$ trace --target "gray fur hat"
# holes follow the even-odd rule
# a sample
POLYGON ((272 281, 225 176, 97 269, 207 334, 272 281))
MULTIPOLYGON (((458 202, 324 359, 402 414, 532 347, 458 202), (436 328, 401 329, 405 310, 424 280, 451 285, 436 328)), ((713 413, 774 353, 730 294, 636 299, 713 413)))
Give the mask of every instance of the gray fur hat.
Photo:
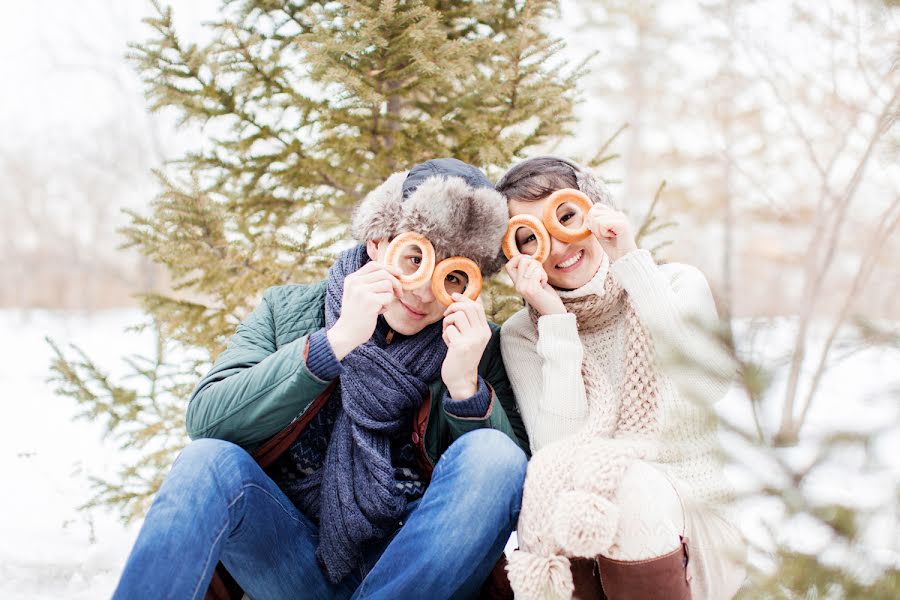
POLYGON ((368 194, 355 208, 351 222, 351 233, 358 242, 364 243, 371 240, 390 239, 403 232, 413 231, 429 239, 434 247, 437 261, 457 254, 476 261, 485 278, 500 270, 504 260, 500 247, 507 226, 508 212, 506 201, 494 188, 482 171, 461 161, 449 157, 420 163, 408 171, 395 173, 368 194))

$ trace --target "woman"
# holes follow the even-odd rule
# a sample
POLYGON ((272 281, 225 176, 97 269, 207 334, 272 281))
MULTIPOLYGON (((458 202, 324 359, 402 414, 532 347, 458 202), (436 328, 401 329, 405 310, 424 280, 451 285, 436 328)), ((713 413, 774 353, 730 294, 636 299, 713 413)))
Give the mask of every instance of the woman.
POLYGON ((734 364, 697 324, 713 325, 718 317, 708 284, 697 268, 676 264, 658 266, 648 251, 638 249, 627 217, 614 208, 604 184, 574 163, 553 157, 539 157, 514 166, 496 186, 507 199, 511 217, 525 213, 540 217, 551 192, 568 188, 580 190, 593 202, 586 215, 566 203, 556 213, 561 225, 577 227, 584 219, 592 234, 581 241, 567 243, 551 237, 549 254, 541 264, 530 256, 537 248, 538 238, 530 229, 519 228, 514 241, 521 254, 512 258, 505 268, 528 305, 503 325, 502 353, 534 453, 529 466, 518 529, 520 548, 510 559, 509 576, 517 598, 575 597, 641 598, 731 598, 744 578, 741 537, 720 508, 731 493, 717 456, 715 426, 708 408, 725 394, 734 364))

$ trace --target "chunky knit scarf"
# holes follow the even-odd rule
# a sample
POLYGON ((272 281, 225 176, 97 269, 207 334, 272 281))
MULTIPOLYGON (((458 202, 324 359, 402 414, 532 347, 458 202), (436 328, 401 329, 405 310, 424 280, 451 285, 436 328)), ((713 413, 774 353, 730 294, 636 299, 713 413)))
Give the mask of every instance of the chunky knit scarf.
MULTIPOLYGON (((586 335, 623 324, 626 331, 624 370, 621 383, 608 381, 589 345, 585 345, 582 370, 589 413, 587 425, 575 435, 548 445, 534 455, 529 465, 518 527, 518 538, 521 549, 513 553, 508 567, 511 583, 518 599, 570 598, 574 589, 568 557, 592 557, 608 553, 614 543, 618 525, 618 509, 615 503, 615 495, 624 472, 633 460, 653 460, 656 456, 659 392, 654 362, 652 339, 640 320, 626 293, 607 270, 602 292, 562 299, 569 313, 575 313, 582 340, 595 337, 586 335)), ((530 316, 536 328, 539 314, 529 306, 530 316)))
MULTIPOLYGON (((390 435, 399 430, 420 405, 428 390, 428 383, 438 377, 447 349, 442 339, 442 325, 438 322, 409 337, 397 336, 391 344, 387 344, 384 327, 377 328, 373 338, 343 358, 339 386, 341 406, 327 448, 324 467, 310 477, 302 500, 303 508, 320 519, 320 539, 317 556, 329 580, 337 584, 358 565, 365 543, 384 537, 394 530, 406 507, 406 498, 397 492, 394 467, 391 462, 390 435)), ((341 254, 329 272, 325 309, 326 325, 331 327, 340 317, 344 280, 369 260, 364 246, 357 246, 341 254)))

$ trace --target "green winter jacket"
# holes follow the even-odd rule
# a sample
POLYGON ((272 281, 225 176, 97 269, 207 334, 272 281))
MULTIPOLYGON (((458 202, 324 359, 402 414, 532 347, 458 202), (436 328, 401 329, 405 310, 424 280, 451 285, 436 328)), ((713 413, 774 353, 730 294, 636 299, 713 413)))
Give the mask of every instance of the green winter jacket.
MULTIPOLYGON (((325 326, 324 310, 326 283, 311 285, 286 285, 267 289, 258 308, 239 325, 227 348, 192 393, 186 415, 188 433, 192 439, 215 438, 234 442, 257 456, 262 452, 271 454, 265 462, 272 462, 271 453, 284 451, 332 394, 335 382, 321 380, 306 367, 307 336, 325 326)), ((413 422, 411 437, 418 449, 422 464, 429 472, 445 449, 462 434, 478 428, 495 428, 507 434, 528 453, 527 436, 501 359, 499 327, 491 323, 492 337, 479 364, 479 372, 491 391, 491 404, 482 418, 461 418, 448 413, 440 403, 446 389, 439 377, 430 384, 430 390, 413 422)))

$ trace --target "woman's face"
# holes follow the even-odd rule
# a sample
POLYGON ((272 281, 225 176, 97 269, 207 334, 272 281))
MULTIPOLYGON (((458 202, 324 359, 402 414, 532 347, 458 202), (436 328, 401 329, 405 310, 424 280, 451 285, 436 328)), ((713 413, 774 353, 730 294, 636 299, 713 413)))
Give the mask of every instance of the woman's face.
MULTIPOLYGON (((556 288, 568 290, 579 288, 588 283, 595 275, 603 262, 605 255, 596 236, 591 235, 583 240, 571 243, 563 242, 551 236, 551 250, 543 265, 551 285, 556 288)), ((530 214, 541 220, 545 204, 549 201, 549 196, 537 201, 524 201, 512 199, 508 203, 510 217, 522 214, 530 214)), ((585 217, 578 209, 568 204, 562 204, 557 210, 557 217, 564 226, 580 227, 585 217)), ((533 233, 529 230, 522 228, 516 234, 516 240, 519 251, 525 254, 533 254, 537 248, 537 243, 533 233)))

